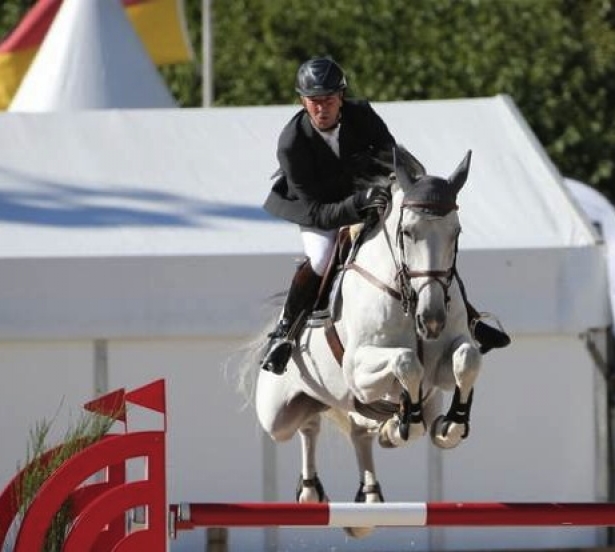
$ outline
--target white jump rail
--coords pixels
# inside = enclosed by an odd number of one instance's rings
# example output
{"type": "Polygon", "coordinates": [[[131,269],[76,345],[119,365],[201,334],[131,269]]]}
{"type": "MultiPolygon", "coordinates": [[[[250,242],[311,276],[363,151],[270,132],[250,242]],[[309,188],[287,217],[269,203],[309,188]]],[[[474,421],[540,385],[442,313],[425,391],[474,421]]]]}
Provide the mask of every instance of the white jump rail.
{"type": "Polygon", "coordinates": [[[172,535],[178,530],[187,530],[199,527],[256,527],[287,526],[370,527],[489,526],[615,526],[615,503],[559,503],[505,502],[483,503],[446,502],[438,503],[414,502],[380,503],[373,504],[357,503],[330,503],[308,504],[284,503],[185,503],[170,506],[172,535]]]}

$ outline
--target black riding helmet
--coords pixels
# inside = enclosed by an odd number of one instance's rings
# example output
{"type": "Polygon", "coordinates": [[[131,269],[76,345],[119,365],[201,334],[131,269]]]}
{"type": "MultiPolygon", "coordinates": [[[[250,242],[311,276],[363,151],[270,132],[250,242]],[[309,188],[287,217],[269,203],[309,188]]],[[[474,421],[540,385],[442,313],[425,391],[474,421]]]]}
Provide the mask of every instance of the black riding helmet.
{"type": "Polygon", "coordinates": [[[305,62],[299,67],[296,78],[296,84],[295,88],[298,94],[302,96],[323,96],[332,94],[344,90],[347,86],[345,74],[342,69],[335,61],[330,58],[314,58],[305,62]]]}

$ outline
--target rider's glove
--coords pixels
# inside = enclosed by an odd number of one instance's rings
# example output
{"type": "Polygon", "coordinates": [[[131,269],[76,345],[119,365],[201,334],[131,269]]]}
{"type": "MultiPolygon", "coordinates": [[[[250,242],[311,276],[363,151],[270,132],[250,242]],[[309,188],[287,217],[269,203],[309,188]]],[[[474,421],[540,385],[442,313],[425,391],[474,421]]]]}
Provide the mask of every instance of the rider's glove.
{"type": "Polygon", "coordinates": [[[387,188],[379,187],[372,187],[355,193],[354,200],[355,208],[364,219],[367,219],[385,212],[388,205],[391,199],[391,193],[387,188]]]}

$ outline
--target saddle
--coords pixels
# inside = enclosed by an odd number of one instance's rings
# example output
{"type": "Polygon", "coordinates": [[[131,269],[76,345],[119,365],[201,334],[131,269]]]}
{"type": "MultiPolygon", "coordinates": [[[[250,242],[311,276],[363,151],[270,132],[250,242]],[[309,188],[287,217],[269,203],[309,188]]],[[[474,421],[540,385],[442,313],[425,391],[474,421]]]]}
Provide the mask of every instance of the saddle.
{"type": "Polygon", "coordinates": [[[359,233],[359,237],[353,238],[350,225],[340,229],[337,235],[333,250],[320,284],[313,310],[307,324],[313,327],[320,327],[327,318],[336,318],[339,305],[341,282],[345,266],[355,257],[363,230],[362,228],[359,233]]]}

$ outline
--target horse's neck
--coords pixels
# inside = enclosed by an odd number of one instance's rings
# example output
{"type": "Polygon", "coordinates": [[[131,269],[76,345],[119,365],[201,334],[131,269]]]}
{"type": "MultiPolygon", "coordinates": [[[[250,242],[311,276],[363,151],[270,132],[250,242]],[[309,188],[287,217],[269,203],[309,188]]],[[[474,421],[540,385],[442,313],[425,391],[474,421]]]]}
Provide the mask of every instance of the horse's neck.
{"type": "Polygon", "coordinates": [[[379,223],[377,227],[368,235],[359,249],[355,258],[355,261],[358,265],[367,270],[384,283],[388,285],[394,285],[397,269],[396,236],[397,222],[390,217],[379,223]]]}

